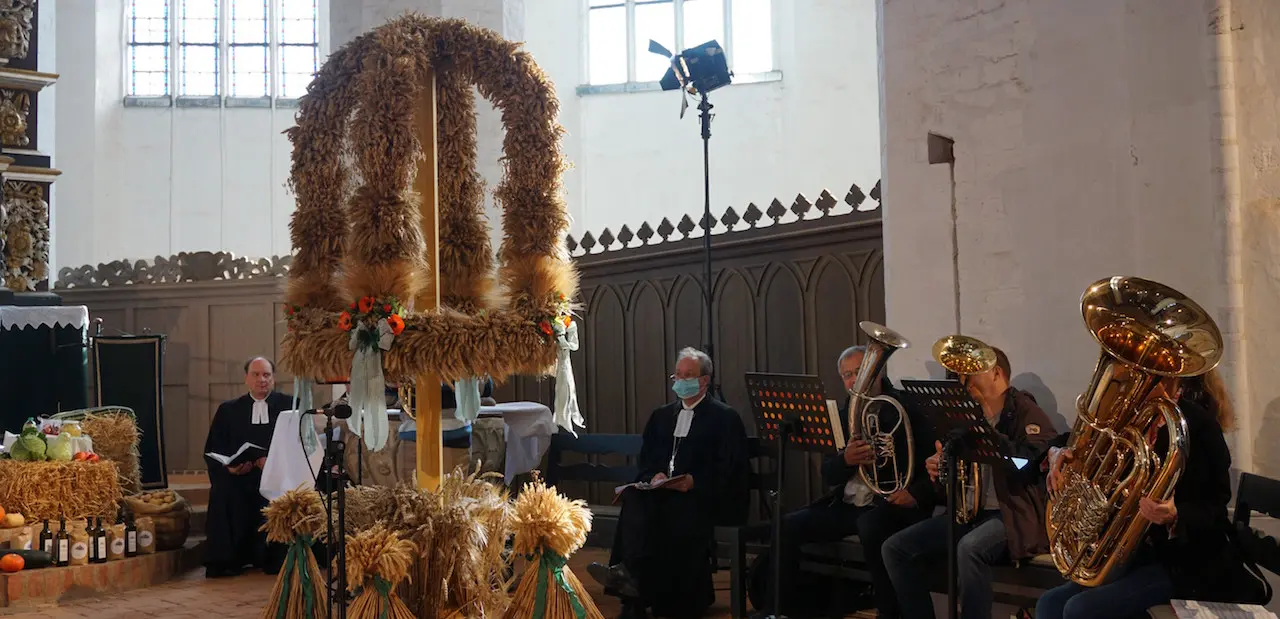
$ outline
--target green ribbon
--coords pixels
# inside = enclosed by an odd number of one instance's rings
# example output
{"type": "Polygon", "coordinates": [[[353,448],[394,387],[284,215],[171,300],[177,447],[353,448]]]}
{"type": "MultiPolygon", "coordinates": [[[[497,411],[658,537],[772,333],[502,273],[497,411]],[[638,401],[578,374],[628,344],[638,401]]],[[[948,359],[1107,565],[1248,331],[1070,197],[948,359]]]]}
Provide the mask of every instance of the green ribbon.
{"type": "MultiPolygon", "coordinates": [[[[549,577],[554,577],[557,585],[567,593],[574,614],[577,619],[585,619],[586,611],[577,595],[564,578],[563,569],[567,563],[567,559],[551,551],[543,550],[540,554],[534,607],[532,619],[543,619],[546,615],[546,611],[549,577]]],[[[530,555],[526,559],[532,560],[534,556],[530,555]]]]}
{"type": "MultiPolygon", "coordinates": [[[[284,591],[288,591],[287,584],[294,570],[299,571],[304,600],[306,616],[311,617],[315,616],[315,607],[314,588],[311,582],[311,576],[307,568],[307,553],[312,543],[312,538],[308,536],[297,536],[289,545],[285,563],[279,575],[285,584],[284,591]]],[[[288,595],[282,595],[279,602],[276,613],[276,619],[284,619],[288,603],[288,595]]]]}

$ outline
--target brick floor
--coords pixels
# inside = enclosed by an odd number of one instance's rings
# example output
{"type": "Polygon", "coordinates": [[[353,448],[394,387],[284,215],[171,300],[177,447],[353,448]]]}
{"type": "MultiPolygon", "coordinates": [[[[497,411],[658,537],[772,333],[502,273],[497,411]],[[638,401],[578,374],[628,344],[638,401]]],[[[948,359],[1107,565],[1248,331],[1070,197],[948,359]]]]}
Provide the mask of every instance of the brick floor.
{"type": "MultiPolygon", "coordinates": [[[[258,619],[274,585],[274,578],[258,574],[251,574],[232,579],[207,580],[203,576],[203,570],[198,570],[163,585],[119,595],[100,598],[65,601],[58,605],[11,614],[0,613],[2,617],[17,619],[119,619],[216,617],[220,619],[258,619]]],[[[620,610],[616,599],[604,596],[599,586],[587,575],[585,567],[591,562],[607,560],[607,551],[587,548],[573,557],[570,564],[606,617],[616,617],[620,610]]],[[[717,603],[709,617],[728,618],[728,573],[722,571],[716,575],[717,603]]]]}

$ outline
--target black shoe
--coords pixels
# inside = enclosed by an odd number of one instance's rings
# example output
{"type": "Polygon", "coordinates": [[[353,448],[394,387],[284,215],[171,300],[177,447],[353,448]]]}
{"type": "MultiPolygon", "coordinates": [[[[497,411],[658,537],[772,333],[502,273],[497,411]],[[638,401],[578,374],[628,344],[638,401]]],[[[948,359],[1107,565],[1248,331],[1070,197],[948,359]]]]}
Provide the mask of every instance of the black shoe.
{"type": "Polygon", "coordinates": [[[622,610],[617,619],[649,619],[649,616],[644,607],[637,604],[626,603],[622,606],[622,610]]]}
{"type": "Polygon", "coordinates": [[[225,578],[238,576],[243,574],[244,570],[240,568],[206,567],[206,578],[216,579],[217,578],[225,578]]]}
{"type": "Polygon", "coordinates": [[[607,593],[625,599],[636,599],[640,597],[637,584],[622,564],[609,567],[596,562],[592,562],[587,568],[588,573],[594,580],[605,588],[607,593]]]}

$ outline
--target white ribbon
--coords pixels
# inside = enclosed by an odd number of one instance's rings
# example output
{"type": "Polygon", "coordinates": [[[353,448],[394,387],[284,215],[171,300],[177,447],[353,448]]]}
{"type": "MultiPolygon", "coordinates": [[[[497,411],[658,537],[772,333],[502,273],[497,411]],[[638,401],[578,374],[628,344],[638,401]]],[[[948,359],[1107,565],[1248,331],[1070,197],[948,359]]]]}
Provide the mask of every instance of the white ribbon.
{"type": "Polygon", "coordinates": [[[313,409],[312,380],[295,377],[293,387],[292,409],[299,412],[300,420],[300,432],[305,455],[309,457],[319,449],[318,435],[314,425],[307,413],[313,409]]]}
{"type": "Polygon", "coordinates": [[[570,353],[579,349],[579,342],[577,324],[575,320],[564,330],[557,329],[556,344],[558,348],[557,358],[554,409],[553,418],[556,424],[577,436],[574,425],[585,428],[585,420],[580,411],[577,399],[574,375],[571,366],[570,353]]]}
{"type": "Polygon", "coordinates": [[[481,407],[479,379],[473,377],[458,380],[454,383],[455,405],[455,418],[470,425],[477,418],[481,407]]]}
{"type": "Polygon", "coordinates": [[[385,391],[385,381],[382,369],[381,351],[390,349],[395,335],[386,320],[382,319],[377,324],[377,346],[371,347],[361,344],[361,334],[369,329],[363,324],[353,330],[349,343],[349,349],[354,351],[349,394],[349,403],[352,409],[352,416],[348,421],[348,427],[356,436],[363,436],[366,446],[373,451],[379,451],[385,446],[389,431],[385,391]],[[363,431],[367,423],[368,432],[363,431]]]}

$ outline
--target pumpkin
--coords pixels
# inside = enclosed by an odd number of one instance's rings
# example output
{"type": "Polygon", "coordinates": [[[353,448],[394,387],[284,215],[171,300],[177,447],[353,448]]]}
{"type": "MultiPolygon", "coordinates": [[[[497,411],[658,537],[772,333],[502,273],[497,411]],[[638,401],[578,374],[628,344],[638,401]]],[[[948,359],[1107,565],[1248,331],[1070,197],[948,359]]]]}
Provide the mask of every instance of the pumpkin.
{"type": "Polygon", "coordinates": [[[0,558],[0,570],[10,573],[20,571],[24,568],[25,562],[22,556],[18,554],[7,554],[0,558]]]}
{"type": "Polygon", "coordinates": [[[1,519],[6,515],[6,511],[1,507],[0,508],[0,519],[1,519]]]}

